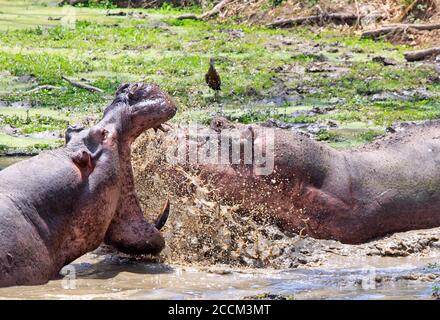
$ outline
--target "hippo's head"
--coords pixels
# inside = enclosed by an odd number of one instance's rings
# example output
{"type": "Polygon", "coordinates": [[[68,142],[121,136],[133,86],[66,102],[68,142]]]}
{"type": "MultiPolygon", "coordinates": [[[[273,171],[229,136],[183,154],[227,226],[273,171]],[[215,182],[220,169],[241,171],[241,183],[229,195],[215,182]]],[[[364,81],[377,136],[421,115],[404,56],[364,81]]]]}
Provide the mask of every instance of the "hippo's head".
{"type": "Polygon", "coordinates": [[[150,253],[154,254],[158,253],[163,249],[165,242],[160,230],[166,222],[170,206],[165,205],[160,216],[154,223],[150,223],[145,219],[135,192],[130,149],[131,143],[144,131],[153,128],[159,128],[161,124],[172,118],[176,112],[176,106],[172,99],[156,85],[152,84],[135,83],[121,85],[117,91],[115,100],[105,109],[103,119],[89,130],[82,127],[70,127],[66,134],[67,147],[75,152],[74,160],[80,166],[84,167],[88,179],[102,180],[106,178],[106,172],[115,171],[120,184],[118,193],[119,197],[116,211],[108,228],[105,238],[106,243],[112,245],[122,252],[138,254],[150,253]],[[106,161],[98,161],[102,156],[107,154],[106,161]]]}
{"type": "Polygon", "coordinates": [[[175,104],[171,97],[154,84],[135,83],[121,85],[117,91],[115,100],[108,106],[104,112],[104,117],[102,121],[109,122],[118,123],[120,135],[125,144],[129,145],[143,132],[148,129],[154,128],[158,128],[165,122],[172,118],[175,114],[177,109],[175,104]],[[121,121],[114,121],[116,119],[121,121]]]}
{"type": "Polygon", "coordinates": [[[122,182],[120,199],[116,214],[107,232],[105,241],[123,252],[140,254],[147,253],[158,253],[164,248],[164,240],[160,230],[168,217],[169,205],[164,206],[162,213],[154,224],[148,223],[144,217],[135,191],[130,152],[130,145],[140,134],[146,130],[159,127],[175,115],[177,108],[171,97],[154,84],[135,83],[121,85],[117,91],[115,100],[105,109],[103,119],[96,125],[105,128],[110,125],[115,125],[117,131],[120,148],[119,160],[122,182]]]}

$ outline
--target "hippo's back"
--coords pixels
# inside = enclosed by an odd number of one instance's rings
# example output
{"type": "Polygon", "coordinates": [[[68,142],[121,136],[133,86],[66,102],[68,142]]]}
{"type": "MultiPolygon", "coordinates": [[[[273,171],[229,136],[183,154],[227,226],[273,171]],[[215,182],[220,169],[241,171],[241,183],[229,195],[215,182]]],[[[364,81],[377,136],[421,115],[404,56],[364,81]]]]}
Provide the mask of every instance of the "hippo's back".
{"type": "MultiPolygon", "coordinates": [[[[81,181],[69,159],[61,150],[53,152],[46,152],[30,159],[15,164],[0,172],[0,243],[15,252],[33,247],[37,248],[32,252],[40,252],[41,248],[55,247],[53,242],[71,221],[72,211],[76,206],[80,196],[79,186],[81,181]]],[[[25,251],[19,255],[23,257],[29,256],[25,251]]]]}
{"type": "Polygon", "coordinates": [[[62,192],[65,186],[77,185],[81,181],[79,172],[76,172],[75,167],[70,159],[62,150],[46,152],[8,167],[0,172],[0,193],[5,194],[10,194],[14,197],[24,193],[25,195],[46,193],[50,191],[55,192],[62,192]]]}

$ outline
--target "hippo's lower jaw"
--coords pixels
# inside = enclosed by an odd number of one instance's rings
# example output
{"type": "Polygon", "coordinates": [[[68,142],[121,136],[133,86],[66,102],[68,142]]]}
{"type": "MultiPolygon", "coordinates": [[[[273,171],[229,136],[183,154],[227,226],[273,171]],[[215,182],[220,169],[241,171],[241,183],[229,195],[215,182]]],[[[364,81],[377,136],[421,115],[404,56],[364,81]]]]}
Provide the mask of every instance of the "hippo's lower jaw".
{"type": "Polygon", "coordinates": [[[165,245],[165,241],[162,235],[156,228],[144,221],[140,221],[136,222],[132,221],[122,224],[118,222],[111,225],[107,231],[105,239],[105,243],[114,247],[119,251],[128,254],[148,254],[157,255],[162,251],[165,245]]]}
{"type": "MultiPolygon", "coordinates": [[[[138,205],[137,198],[133,192],[124,197],[125,201],[119,206],[117,215],[113,220],[108,229],[105,238],[105,243],[111,245],[121,252],[128,254],[148,254],[157,255],[162,251],[165,246],[165,241],[159,230],[165,225],[169,214],[169,202],[167,201],[156,221],[154,226],[145,219],[141,210],[138,205]]],[[[129,182],[132,179],[128,178],[129,182]]]]}

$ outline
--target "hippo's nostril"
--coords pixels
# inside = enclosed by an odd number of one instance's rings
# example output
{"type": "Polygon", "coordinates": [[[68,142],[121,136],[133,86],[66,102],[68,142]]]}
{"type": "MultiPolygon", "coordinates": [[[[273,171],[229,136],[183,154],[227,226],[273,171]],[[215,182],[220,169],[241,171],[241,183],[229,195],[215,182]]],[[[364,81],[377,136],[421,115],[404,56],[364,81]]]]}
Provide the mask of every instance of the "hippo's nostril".
{"type": "Polygon", "coordinates": [[[101,135],[102,133],[102,141],[104,141],[108,138],[109,132],[108,130],[104,129],[103,128],[101,135]]]}

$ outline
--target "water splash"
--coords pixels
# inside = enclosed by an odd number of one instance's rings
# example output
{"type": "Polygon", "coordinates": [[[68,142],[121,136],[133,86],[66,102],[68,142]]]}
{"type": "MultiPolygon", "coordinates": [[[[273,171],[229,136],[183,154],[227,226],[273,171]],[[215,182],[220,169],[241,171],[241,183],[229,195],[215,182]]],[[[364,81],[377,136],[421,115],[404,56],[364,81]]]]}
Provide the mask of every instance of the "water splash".
{"type": "Polygon", "coordinates": [[[164,231],[167,245],[161,256],[162,260],[168,263],[206,265],[223,264],[233,266],[259,268],[263,267],[282,268],[296,268],[302,266],[363,266],[370,257],[381,258],[385,257],[420,256],[440,256],[440,228],[428,230],[417,230],[397,234],[360,245],[347,245],[331,240],[318,240],[293,234],[288,235],[282,232],[270,218],[270,212],[264,208],[257,208],[252,212],[246,211],[237,204],[229,204],[224,199],[218,200],[215,196],[215,186],[205,183],[194,169],[166,162],[166,149],[175,142],[171,135],[155,134],[146,132],[134,144],[132,157],[137,191],[143,208],[151,222],[168,197],[171,204],[171,214],[164,231]]]}

